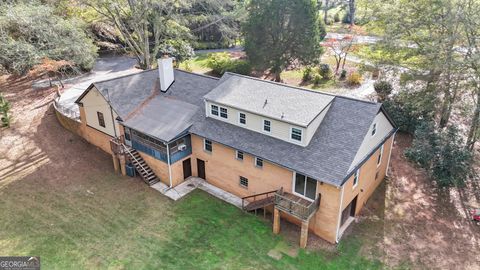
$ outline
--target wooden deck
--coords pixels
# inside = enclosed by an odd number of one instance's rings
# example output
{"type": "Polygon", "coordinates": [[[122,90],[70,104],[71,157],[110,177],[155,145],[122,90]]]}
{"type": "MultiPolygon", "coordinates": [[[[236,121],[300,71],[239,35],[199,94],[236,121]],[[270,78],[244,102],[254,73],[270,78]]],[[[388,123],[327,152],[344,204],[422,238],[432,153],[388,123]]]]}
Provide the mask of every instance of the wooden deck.
{"type": "Polygon", "coordinates": [[[291,193],[278,191],[275,196],[274,204],[275,202],[275,207],[281,211],[285,212],[294,216],[304,221],[308,221],[313,215],[319,207],[321,195],[320,197],[320,193],[315,201],[310,201],[306,199],[300,197],[291,193]]]}

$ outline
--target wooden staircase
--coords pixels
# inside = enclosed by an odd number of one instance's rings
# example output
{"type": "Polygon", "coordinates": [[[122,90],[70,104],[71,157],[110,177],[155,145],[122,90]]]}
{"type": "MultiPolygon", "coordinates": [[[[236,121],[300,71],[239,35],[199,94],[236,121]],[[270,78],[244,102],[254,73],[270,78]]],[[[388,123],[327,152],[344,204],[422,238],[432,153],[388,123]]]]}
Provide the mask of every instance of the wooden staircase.
{"type": "Polygon", "coordinates": [[[274,204],[275,192],[276,194],[277,190],[273,190],[273,191],[266,192],[248,196],[242,198],[242,209],[247,212],[256,210],[274,204]]]}
{"type": "Polygon", "coordinates": [[[148,165],[145,161],[136,150],[128,146],[124,145],[123,145],[125,150],[125,154],[135,167],[137,171],[140,175],[143,180],[150,186],[160,181],[153,171],[148,165]]]}

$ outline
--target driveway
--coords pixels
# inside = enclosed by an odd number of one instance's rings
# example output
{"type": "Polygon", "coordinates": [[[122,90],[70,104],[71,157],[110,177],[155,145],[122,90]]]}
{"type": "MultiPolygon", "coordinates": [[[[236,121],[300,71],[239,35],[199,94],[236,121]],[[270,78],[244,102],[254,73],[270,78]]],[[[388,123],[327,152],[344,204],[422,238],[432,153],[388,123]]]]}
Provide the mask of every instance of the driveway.
{"type": "MultiPolygon", "coordinates": [[[[63,80],[65,87],[61,92],[61,96],[57,100],[56,106],[67,115],[79,115],[79,111],[78,107],[74,102],[86,89],[92,83],[139,72],[143,70],[135,68],[136,60],[135,58],[126,56],[108,56],[104,57],[99,57],[96,61],[95,65],[91,72],[75,77],[63,80]]],[[[36,88],[48,87],[48,80],[41,80],[33,83],[33,87],[36,88]]]]}

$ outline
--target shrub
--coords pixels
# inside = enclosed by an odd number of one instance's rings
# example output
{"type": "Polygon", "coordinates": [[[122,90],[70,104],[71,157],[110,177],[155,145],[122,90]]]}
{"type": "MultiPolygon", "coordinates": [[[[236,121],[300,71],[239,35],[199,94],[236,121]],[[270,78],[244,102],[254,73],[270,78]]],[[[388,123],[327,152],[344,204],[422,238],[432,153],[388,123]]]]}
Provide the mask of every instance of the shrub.
{"type": "Polygon", "coordinates": [[[312,67],[308,66],[303,70],[302,79],[303,82],[307,82],[311,80],[312,80],[313,75],[313,71],[312,67]]]}
{"type": "Polygon", "coordinates": [[[331,70],[329,65],[327,64],[321,64],[319,68],[319,74],[323,79],[328,80],[332,78],[333,74],[332,70],[331,70]]]}
{"type": "Polygon", "coordinates": [[[431,121],[429,122],[424,122],[417,127],[414,139],[410,148],[406,149],[405,155],[408,159],[426,169],[429,174],[437,183],[439,187],[463,186],[466,178],[470,172],[472,163],[472,154],[464,147],[464,143],[456,127],[450,126],[445,130],[436,131],[434,123],[431,121]]]}
{"type": "Polygon", "coordinates": [[[318,74],[317,73],[314,77],[313,81],[314,85],[319,85],[321,83],[322,79],[322,77],[318,74]]]}
{"type": "Polygon", "coordinates": [[[380,102],[386,101],[388,97],[392,92],[393,88],[391,84],[389,82],[381,80],[382,81],[379,81],[375,82],[374,87],[375,92],[376,90],[377,96],[377,101],[380,102]]]}
{"type": "Polygon", "coordinates": [[[9,115],[9,113],[11,106],[9,102],[5,99],[1,93],[0,94],[0,118],[1,126],[4,127],[9,127],[10,125],[11,119],[11,115],[9,115]]]}
{"type": "Polygon", "coordinates": [[[229,54],[225,52],[221,53],[214,53],[209,55],[207,61],[206,66],[212,69],[215,74],[219,75],[223,75],[227,71],[241,74],[245,75],[249,75],[252,70],[251,64],[246,60],[237,60],[231,59],[229,54]]]}
{"type": "Polygon", "coordinates": [[[342,80],[346,79],[347,71],[344,69],[343,68],[340,75],[340,79],[342,80]]]}
{"type": "Polygon", "coordinates": [[[333,17],[334,22],[340,22],[341,18],[340,19],[340,14],[338,11],[336,14],[335,12],[334,19],[333,17]]]}
{"type": "Polygon", "coordinates": [[[346,80],[348,85],[351,86],[359,86],[362,82],[362,77],[360,73],[356,71],[353,71],[348,75],[346,80]]]}

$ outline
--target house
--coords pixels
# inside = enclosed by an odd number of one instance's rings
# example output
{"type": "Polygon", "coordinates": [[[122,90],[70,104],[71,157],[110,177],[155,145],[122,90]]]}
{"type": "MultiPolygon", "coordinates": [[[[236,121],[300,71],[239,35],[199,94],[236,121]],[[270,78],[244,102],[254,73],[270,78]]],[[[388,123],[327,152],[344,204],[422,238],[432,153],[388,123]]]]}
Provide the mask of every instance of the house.
{"type": "Polygon", "coordinates": [[[91,84],[77,100],[84,138],[112,155],[114,167],[125,173],[126,163],[132,163],[145,182],[151,185],[159,181],[173,188],[191,176],[203,178],[210,184],[249,201],[246,209],[267,208],[274,213],[273,231],[279,233],[281,217],[301,226],[300,246],[305,247],[309,231],[332,243],[338,242],[345,230],[386,175],[396,128],[381,104],[328,94],[231,73],[227,73],[220,79],[174,69],[171,58],[158,59],[159,68],[91,84]]]}

